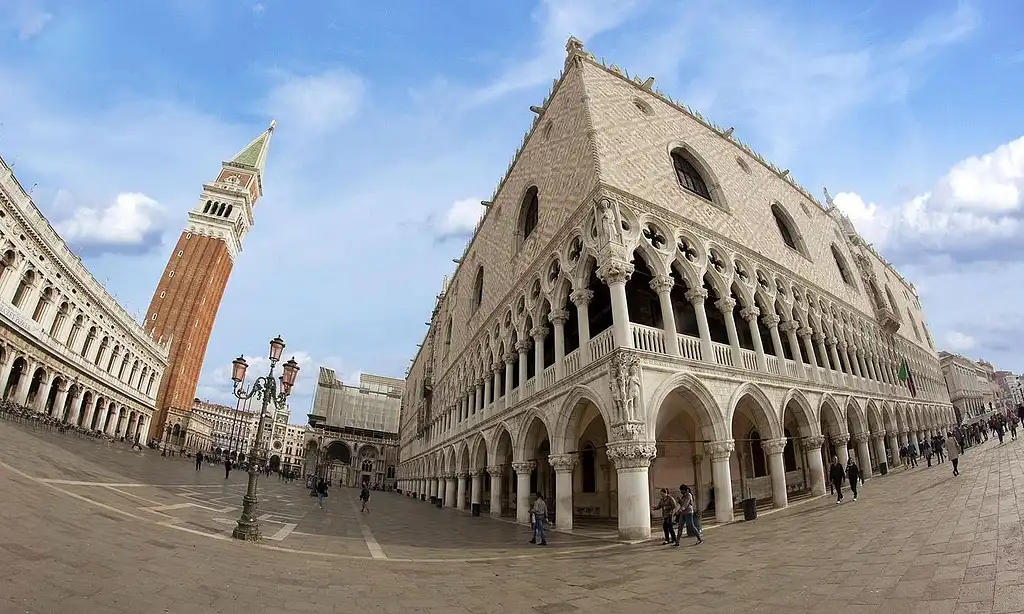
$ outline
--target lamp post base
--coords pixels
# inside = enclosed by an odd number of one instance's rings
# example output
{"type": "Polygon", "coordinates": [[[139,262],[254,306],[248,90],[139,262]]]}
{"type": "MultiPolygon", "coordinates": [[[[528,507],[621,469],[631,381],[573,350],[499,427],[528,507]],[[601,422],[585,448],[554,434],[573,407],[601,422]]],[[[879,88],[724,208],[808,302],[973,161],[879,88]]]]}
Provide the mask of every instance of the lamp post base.
{"type": "Polygon", "coordinates": [[[247,492],[243,499],[243,507],[241,515],[232,533],[232,537],[236,539],[255,542],[261,540],[261,533],[259,524],[257,518],[257,508],[258,500],[256,496],[256,475],[254,471],[250,470],[247,492]]]}

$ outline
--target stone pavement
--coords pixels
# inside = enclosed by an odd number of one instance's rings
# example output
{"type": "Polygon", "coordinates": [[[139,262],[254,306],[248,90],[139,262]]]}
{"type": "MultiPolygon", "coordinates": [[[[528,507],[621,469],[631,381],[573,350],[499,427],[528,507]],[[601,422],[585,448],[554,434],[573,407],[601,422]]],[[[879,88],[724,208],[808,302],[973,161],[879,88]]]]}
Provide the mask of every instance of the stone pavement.
{"type": "Polygon", "coordinates": [[[1024,441],[982,445],[962,456],[960,477],[952,477],[948,463],[868,480],[861,501],[838,506],[822,497],[758,519],[708,530],[705,545],[663,548],[658,540],[632,547],[566,534],[551,535],[549,548],[527,546],[528,530],[512,524],[436,508],[393,493],[373,493],[370,515],[357,513],[354,491],[335,488],[321,512],[299,483],[285,484],[272,477],[260,481],[265,542],[257,546],[228,538],[244,489],[245,474],[235,471],[226,483],[221,468],[209,467],[197,474],[191,462],[31,429],[0,421],[0,598],[0,613],[32,613],[437,612],[1016,612],[1024,611],[1024,441]]]}

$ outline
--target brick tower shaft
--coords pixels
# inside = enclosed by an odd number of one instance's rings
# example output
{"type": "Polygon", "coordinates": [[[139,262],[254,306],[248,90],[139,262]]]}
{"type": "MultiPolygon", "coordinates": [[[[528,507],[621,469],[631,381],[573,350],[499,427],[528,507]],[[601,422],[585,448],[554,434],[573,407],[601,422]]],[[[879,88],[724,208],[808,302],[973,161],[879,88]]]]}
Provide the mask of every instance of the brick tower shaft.
{"type": "Polygon", "coordinates": [[[209,340],[217,314],[236,256],[241,252],[243,239],[253,224],[253,207],[262,194],[262,174],[269,144],[275,125],[272,121],[269,128],[229,161],[222,163],[222,169],[214,182],[205,184],[200,198],[188,215],[188,221],[175,246],[155,291],[146,316],[145,327],[157,339],[170,340],[169,364],[160,384],[156,401],[157,415],[151,424],[150,437],[161,437],[169,412],[184,414],[190,412],[209,340]]]}

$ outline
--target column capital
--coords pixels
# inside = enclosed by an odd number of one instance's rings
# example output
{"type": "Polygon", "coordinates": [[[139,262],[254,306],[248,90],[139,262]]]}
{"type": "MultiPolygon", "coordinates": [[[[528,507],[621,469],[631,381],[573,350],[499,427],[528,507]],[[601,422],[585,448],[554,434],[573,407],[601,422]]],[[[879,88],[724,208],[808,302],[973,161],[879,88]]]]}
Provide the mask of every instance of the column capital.
{"type": "Polygon", "coordinates": [[[715,306],[724,314],[731,313],[736,305],[736,300],[731,297],[723,297],[715,302],[715,306]]]}
{"type": "Polygon", "coordinates": [[[870,440],[870,433],[857,433],[853,435],[854,441],[859,444],[866,443],[870,440]]]}
{"type": "Polygon", "coordinates": [[[518,353],[523,354],[528,353],[532,347],[532,340],[528,339],[523,339],[518,341],[515,346],[518,353]]]}
{"type": "Polygon", "coordinates": [[[800,327],[797,331],[798,336],[805,339],[810,338],[814,332],[810,327],[800,327]]]}
{"type": "Polygon", "coordinates": [[[508,352],[503,355],[503,361],[508,364],[512,364],[518,359],[517,353],[512,352],[508,352]]]}
{"type": "Polygon", "coordinates": [[[812,340],[816,343],[820,344],[824,341],[825,337],[822,333],[818,332],[813,332],[811,336],[812,336],[812,340]]]}
{"type": "Polygon", "coordinates": [[[548,456],[548,462],[556,473],[567,473],[573,471],[578,461],[578,454],[572,453],[565,454],[552,454],[548,456]]]}
{"type": "Polygon", "coordinates": [[[849,347],[847,343],[843,340],[842,339],[838,339],[837,341],[837,345],[840,350],[845,352],[847,351],[849,347]]]}
{"type": "Polygon", "coordinates": [[[501,362],[496,362],[491,365],[491,371],[495,373],[500,373],[504,368],[504,364],[501,362]]]}
{"type": "Polygon", "coordinates": [[[787,334],[792,331],[796,331],[799,326],[797,322],[793,320],[787,320],[778,324],[778,329],[779,331],[787,334]]]}
{"type": "Polygon", "coordinates": [[[482,389],[485,385],[486,378],[481,377],[475,381],[475,388],[478,389],[482,389]]]}
{"type": "Polygon", "coordinates": [[[828,336],[825,338],[825,342],[827,346],[832,347],[837,346],[839,342],[838,341],[836,337],[832,336],[828,336]]]}
{"type": "Polygon", "coordinates": [[[778,315],[772,314],[767,314],[761,317],[763,323],[770,328],[778,327],[782,319],[778,315]]]}
{"type": "Polygon", "coordinates": [[[675,284],[674,279],[669,275],[657,275],[652,277],[651,281],[648,283],[651,290],[659,294],[665,293],[669,293],[675,284]]]}
{"type": "Polygon", "coordinates": [[[606,455],[615,465],[618,470],[639,469],[646,469],[657,454],[656,444],[652,442],[614,442],[607,444],[606,455]]]}
{"type": "Polygon", "coordinates": [[[684,296],[692,305],[703,304],[709,295],[708,291],[701,287],[695,287],[687,291],[684,296]]]}
{"type": "Polygon", "coordinates": [[[567,309],[552,309],[548,316],[549,321],[554,325],[564,325],[568,321],[570,314],[567,309]]]}
{"type": "Polygon", "coordinates": [[[821,435],[813,435],[802,438],[803,447],[808,450],[814,450],[819,448],[823,445],[825,441],[825,437],[821,435]]]}
{"type": "Polygon", "coordinates": [[[850,438],[848,434],[840,434],[836,435],[832,435],[830,439],[834,446],[843,446],[847,444],[850,438]]]}
{"type": "Polygon", "coordinates": [[[780,454],[783,452],[787,444],[787,439],[783,437],[784,438],[761,440],[761,446],[764,452],[769,455],[780,454]]]}
{"type": "Polygon", "coordinates": [[[582,305],[588,305],[594,295],[593,291],[584,288],[575,290],[570,293],[569,298],[572,303],[578,307],[582,305]]]}
{"type": "Polygon", "coordinates": [[[729,458],[735,449],[735,444],[733,440],[722,440],[704,443],[704,451],[711,456],[713,460],[724,460],[729,458]]]}
{"type": "Polygon", "coordinates": [[[547,326],[536,326],[529,331],[530,336],[539,343],[546,337],[549,331],[547,326]]]}
{"type": "Polygon", "coordinates": [[[517,475],[522,475],[524,474],[529,475],[536,467],[536,461],[521,461],[519,462],[513,462],[512,465],[513,469],[517,475]]]}
{"type": "Polygon", "coordinates": [[[749,323],[756,320],[760,314],[760,309],[756,306],[743,307],[740,311],[740,315],[743,319],[749,323]]]}
{"type": "Polygon", "coordinates": [[[463,470],[465,471],[459,471],[455,472],[455,477],[461,479],[467,479],[472,476],[472,472],[468,470],[463,470]]]}
{"type": "Polygon", "coordinates": [[[493,478],[501,477],[504,472],[504,465],[490,465],[486,467],[486,472],[493,478]]]}
{"type": "Polygon", "coordinates": [[[609,286],[616,283],[624,283],[629,280],[634,270],[634,265],[628,262],[614,258],[607,258],[605,262],[599,265],[596,271],[597,277],[604,283],[609,286]]]}

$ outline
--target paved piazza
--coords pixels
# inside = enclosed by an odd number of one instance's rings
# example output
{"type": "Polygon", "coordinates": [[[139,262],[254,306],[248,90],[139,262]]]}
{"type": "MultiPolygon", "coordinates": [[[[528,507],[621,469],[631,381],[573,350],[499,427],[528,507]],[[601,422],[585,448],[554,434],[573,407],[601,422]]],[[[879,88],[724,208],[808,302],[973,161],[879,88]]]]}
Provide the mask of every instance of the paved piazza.
{"type": "Polygon", "coordinates": [[[953,479],[948,466],[899,472],[867,481],[861,501],[836,506],[827,495],[748,522],[708,529],[705,545],[664,548],[659,541],[627,546],[607,539],[552,533],[548,549],[527,545],[528,531],[511,523],[433,507],[393,493],[374,493],[371,514],[357,514],[355,490],[334,488],[321,512],[300,483],[284,484],[275,477],[261,479],[264,543],[242,544],[229,538],[247,476],[237,471],[225,482],[222,468],[208,467],[197,475],[190,460],[161,458],[155,451],[140,452],[0,421],[0,548],[5,564],[0,572],[0,613],[31,613],[438,612],[929,612],[1024,612],[1024,442],[971,448],[962,458],[962,476],[953,479]]]}

